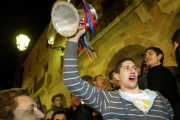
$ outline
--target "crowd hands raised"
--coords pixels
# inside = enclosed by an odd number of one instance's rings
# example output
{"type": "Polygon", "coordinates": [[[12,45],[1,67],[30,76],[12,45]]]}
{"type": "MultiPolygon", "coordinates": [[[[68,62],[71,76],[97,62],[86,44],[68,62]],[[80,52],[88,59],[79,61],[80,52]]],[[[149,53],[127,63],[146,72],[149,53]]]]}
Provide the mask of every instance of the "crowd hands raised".
{"type": "Polygon", "coordinates": [[[178,80],[180,81],[179,73],[180,67],[180,56],[180,46],[179,48],[180,40],[180,28],[175,32],[172,38],[172,42],[174,46],[178,67],[172,70],[172,67],[164,67],[163,64],[164,54],[159,48],[155,47],[150,47],[145,50],[145,57],[142,63],[141,68],[136,68],[133,58],[124,58],[120,60],[115,64],[115,68],[109,73],[109,81],[111,85],[112,89],[107,91],[106,87],[105,80],[102,75],[98,75],[94,77],[93,85],[92,85],[80,79],[78,72],[74,73],[73,71],[77,71],[79,67],[72,67],[75,65],[77,66],[77,55],[76,53],[78,40],[85,33],[85,29],[82,25],[77,32],[76,35],[70,38],[69,39],[66,44],[66,51],[64,59],[64,66],[68,65],[69,66],[64,68],[64,83],[69,90],[72,91],[71,96],[71,102],[72,106],[69,108],[64,108],[62,100],[62,94],[58,94],[53,96],[51,100],[52,104],[52,108],[48,110],[45,114],[40,111],[37,107],[37,104],[29,96],[27,90],[19,88],[14,88],[7,90],[0,91],[0,120],[104,120],[121,120],[119,119],[126,120],[165,120],[163,119],[172,120],[180,120],[180,93],[178,90],[178,80]],[[81,100],[85,102],[82,104],[81,100]],[[74,83],[79,83],[75,85],[74,83]]]}

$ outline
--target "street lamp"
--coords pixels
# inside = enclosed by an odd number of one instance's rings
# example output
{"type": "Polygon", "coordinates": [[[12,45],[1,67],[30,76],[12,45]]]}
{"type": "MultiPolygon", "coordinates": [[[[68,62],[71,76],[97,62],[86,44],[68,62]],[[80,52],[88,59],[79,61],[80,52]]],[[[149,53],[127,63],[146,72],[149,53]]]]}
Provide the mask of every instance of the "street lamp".
{"type": "Polygon", "coordinates": [[[17,88],[21,87],[21,72],[22,64],[23,56],[24,52],[28,46],[28,45],[30,41],[29,37],[25,35],[21,34],[20,35],[16,37],[17,48],[19,49],[18,54],[18,58],[16,68],[16,72],[15,76],[14,87],[18,87],[17,88]]]}
{"type": "Polygon", "coordinates": [[[26,50],[27,47],[30,41],[29,37],[25,35],[21,34],[20,35],[16,37],[17,47],[20,51],[22,51],[26,50]]]}

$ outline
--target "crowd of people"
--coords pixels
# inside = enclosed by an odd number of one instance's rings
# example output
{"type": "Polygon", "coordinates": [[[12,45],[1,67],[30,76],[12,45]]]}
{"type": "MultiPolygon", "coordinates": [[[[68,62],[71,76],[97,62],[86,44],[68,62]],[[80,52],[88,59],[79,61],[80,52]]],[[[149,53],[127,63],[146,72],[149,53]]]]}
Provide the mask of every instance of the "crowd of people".
{"type": "Polygon", "coordinates": [[[31,99],[26,89],[18,88],[13,88],[8,90],[4,90],[0,91],[0,120],[47,120],[111,120],[146,120],[144,119],[153,120],[180,120],[180,50],[180,29],[176,30],[172,38],[172,43],[174,47],[174,50],[176,57],[178,67],[170,66],[163,66],[164,55],[162,50],[157,47],[150,47],[145,50],[145,56],[142,62],[140,69],[136,68],[135,61],[131,58],[123,58],[116,63],[114,68],[109,74],[109,82],[112,88],[113,89],[107,91],[104,77],[102,75],[98,75],[94,77],[93,85],[81,79],[79,75],[77,63],[77,49],[79,38],[85,33],[85,29],[82,26],[77,32],[75,36],[69,38],[66,44],[66,52],[64,56],[64,76],[63,80],[65,85],[71,92],[71,102],[72,106],[69,108],[65,108],[63,104],[63,98],[62,94],[57,94],[53,96],[51,100],[52,106],[45,114],[40,111],[37,106],[37,103],[31,99]],[[81,101],[84,101],[83,105],[81,101]]]}

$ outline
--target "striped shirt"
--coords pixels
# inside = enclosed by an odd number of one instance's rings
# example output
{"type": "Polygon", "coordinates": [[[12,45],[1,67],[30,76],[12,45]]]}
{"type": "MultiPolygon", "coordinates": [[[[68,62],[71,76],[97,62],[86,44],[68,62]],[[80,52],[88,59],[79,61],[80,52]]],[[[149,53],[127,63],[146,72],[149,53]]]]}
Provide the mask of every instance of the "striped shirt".
{"type": "Polygon", "coordinates": [[[104,120],[170,120],[173,116],[174,114],[170,104],[169,104],[168,100],[163,97],[162,95],[158,94],[156,98],[154,99],[153,104],[147,112],[145,113],[136,107],[133,102],[127,100],[122,97],[118,92],[108,91],[101,91],[97,89],[96,88],[80,78],[79,75],[77,63],[77,46],[78,44],[73,42],[67,41],[66,46],[66,52],[64,58],[64,70],[63,74],[64,74],[63,78],[65,86],[74,94],[81,100],[85,102],[85,104],[95,109],[102,114],[104,120]]]}

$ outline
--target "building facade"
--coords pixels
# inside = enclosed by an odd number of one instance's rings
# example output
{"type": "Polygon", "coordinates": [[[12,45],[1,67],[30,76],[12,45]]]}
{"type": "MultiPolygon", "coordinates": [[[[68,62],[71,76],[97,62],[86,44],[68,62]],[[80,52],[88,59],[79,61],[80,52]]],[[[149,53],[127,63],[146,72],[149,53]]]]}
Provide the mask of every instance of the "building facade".
{"type": "MultiPolygon", "coordinates": [[[[142,61],[144,57],[143,55],[146,48],[153,46],[159,47],[163,50],[164,54],[164,66],[177,66],[173,50],[173,46],[171,40],[173,34],[176,29],[180,28],[180,1],[178,0],[114,0],[113,2],[110,0],[98,0],[90,1],[92,0],[87,0],[96,10],[98,17],[97,28],[95,28],[96,32],[96,37],[92,37],[91,33],[88,31],[87,33],[88,43],[91,48],[96,51],[91,53],[94,57],[90,60],[84,48],[78,56],[78,64],[80,76],[85,80],[92,84],[93,78],[95,76],[101,74],[103,75],[106,81],[107,89],[111,89],[108,77],[109,72],[113,69],[116,62],[120,59],[124,57],[132,57],[135,61],[137,67],[140,67],[142,61]]],[[[28,89],[31,96],[34,100],[39,95],[45,111],[51,107],[51,100],[52,96],[58,93],[63,93],[65,98],[64,106],[68,107],[71,105],[70,98],[70,91],[64,86],[63,81],[63,57],[65,50],[65,46],[67,39],[59,34],[57,33],[54,38],[55,40],[54,47],[50,47],[47,36],[49,33],[49,25],[51,24],[51,20],[49,24],[42,34],[23,64],[24,68],[23,78],[22,83],[22,87],[28,89]],[[58,49],[52,49],[59,46],[63,46],[58,49]]]]}

